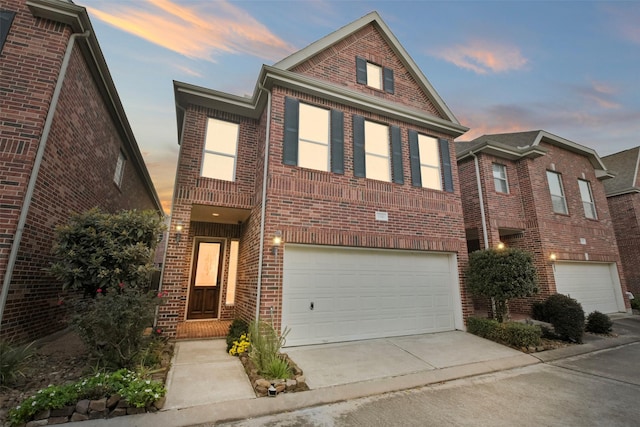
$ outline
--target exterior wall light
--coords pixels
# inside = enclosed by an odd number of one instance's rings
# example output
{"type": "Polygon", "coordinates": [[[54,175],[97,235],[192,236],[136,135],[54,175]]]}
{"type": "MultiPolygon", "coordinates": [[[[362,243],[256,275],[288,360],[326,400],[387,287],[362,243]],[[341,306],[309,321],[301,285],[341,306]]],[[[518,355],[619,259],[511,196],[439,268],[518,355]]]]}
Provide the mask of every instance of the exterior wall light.
{"type": "Polygon", "coordinates": [[[274,235],[273,242],[272,253],[277,256],[278,252],[278,249],[282,242],[282,231],[278,230],[277,230],[274,235]]]}
{"type": "Polygon", "coordinates": [[[176,243],[178,243],[180,242],[183,228],[183,224],[182,221],[179,221],[176,225],[175,229],[176,231],[176,243]]]}
{"type": "Polygon", "coordinates": [[[498,251],[499,250],[503,250],[505,248],[505,244],[503,242],[499,242],[497,246],[498,251]]]}
{"type": "Polygon", "coordinates": [[[549,258],[551,262],[552,260],[552,262],[555,261],[556,261],[557,257],[558,256],[554,253],[551,253],[549,258]]]}

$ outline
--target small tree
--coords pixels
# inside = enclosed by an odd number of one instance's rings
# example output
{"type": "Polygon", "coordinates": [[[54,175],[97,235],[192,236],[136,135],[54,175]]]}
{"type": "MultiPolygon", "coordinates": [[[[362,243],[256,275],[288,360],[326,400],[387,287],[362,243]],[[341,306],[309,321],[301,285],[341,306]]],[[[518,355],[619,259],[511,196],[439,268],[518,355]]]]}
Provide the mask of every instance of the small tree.
{"type": "Polygon", "coordinates": [[[149,285],[151,274],[155,269],[152,263],[152,256],[157,243],[157,238],[163,226],[157,213],[153,211],[122,211],[116,214],[103,213],[96,208],[72,217],[67,225],[56,228],[56,242],[52,251],[57,260],[52,264],[50,271],[63,282],[63,287],[77,290],[82,289],[86,295],[95,295],[98,289],[117,288],[120,283],[124,283],[130,288],[144,289],[149,285]]]}
{"type": "Polygon", "coordinates": [[[495,305],[494,318],[502,323],[508,316],[508,299],[530,296],[538,292],[536,271],[530,254],[522,250],[511,248],[491,249],[476,251],[470,254],[467,275],[467,285],[472,295],[493,298],[495,305]]]}

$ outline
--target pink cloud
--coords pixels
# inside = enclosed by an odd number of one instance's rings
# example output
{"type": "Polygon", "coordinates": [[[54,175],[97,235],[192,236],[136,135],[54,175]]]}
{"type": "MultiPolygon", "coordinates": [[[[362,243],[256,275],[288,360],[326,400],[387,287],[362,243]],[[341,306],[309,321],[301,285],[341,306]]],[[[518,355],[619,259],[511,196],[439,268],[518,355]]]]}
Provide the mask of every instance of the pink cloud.
{"type": "Polygon", "coordinates": [[[603,109],[618,109],[622,107],[622,105],[615,101],[615,96],[618,91],[615,87],[604,82],[592,81],[587,85],[574,87],[576,91],[589,102],[603,109]]]}
{"type": "Polygon", "coordinates": [[[187,5],[179,5],[169,0],[149,0],[127,3],[101,3],[100,7],[86,7],[90,14],[94,17],[121,30],[131,33],[150,42],[191,58],[214,61],[217,56],[223,53],[232,54],[247,54],[271,60],[276,60],[291,53],[295,50],[293,46],[276,36],[266,27],[242,9],[226,1],[206,2],[187,5]]]}
{"type": "Polygon", "coordinates": [[[479,74],[500,73],[523,68],[528,62],[517,47],[502,43],[483,40],[475,40],[463,45],[462,44],[442,48],[434,52],[434,55],[459,67],[470,70],[479,74]]]}

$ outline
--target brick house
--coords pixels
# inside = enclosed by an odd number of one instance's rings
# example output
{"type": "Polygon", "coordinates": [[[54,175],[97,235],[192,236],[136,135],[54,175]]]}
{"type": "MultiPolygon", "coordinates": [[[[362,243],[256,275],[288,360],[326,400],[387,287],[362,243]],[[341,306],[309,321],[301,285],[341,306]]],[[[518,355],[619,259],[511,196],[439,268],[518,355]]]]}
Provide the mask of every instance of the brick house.
{"type": "MultiPolygon", "coordinates": [[[[554,293],[568,294],[579,301],[587,314],[596,309],[605,313],[624,312],[630,308],[626,295],[626,287],[603,182],[613,177],[594,150],[541,130],[525,132],[485,135],[470,142],[456,142],[457,159],[463,200],[466,233],[469,251],[500,245],[524,249],[532,253],[539,277],[540,299],[554,293]]],[[[512,312],[529,313],[531,299],[510,302],[512,312]]],[[[476,301],[476,309],[486,309],[482,302],[476,301]]]]}
{"type": "Polygon", "coordinates": [[[618,153],[603,157],[602,160],[607,167],[617,175],[613,178],[604,182],[607,199],[610,210],[628,290],[632,292],[636,298],[640,298],[640,189],[638,171],[638,166],[640,159],[640,147],[636,147],[618,153]]]}
{"type": "Polygon", "coordinates": [[[57,306],[62,286],[42,270],[49,265],[54,228],[68,220],[70,214],[97,207],[107,211],[136,208],[163,211],[131,130],[85,9],[68,1],[50,0],[3,0],[0,9],[0,157],[0,277],[2,284],[0,303],[1,335],[3,339],[23,341],[43,336],[63,327],[64,307],[57,306]]]}
{"type": "Polygon", "coordinates": [[[463,289],[461,272],[467,261],[461,198],[452,139],[466,132],[378,14],[374,11],[271,66],[263,66],[252,97],[242,97],[174,81],[180,151],[162,289],[169,294],[169,303],[160,308],[158,323],[171,337],[185,324],[237,318],[271,320],[277,328],[289,327],[288,346],[460,329],[473,308],[463,289]]]}

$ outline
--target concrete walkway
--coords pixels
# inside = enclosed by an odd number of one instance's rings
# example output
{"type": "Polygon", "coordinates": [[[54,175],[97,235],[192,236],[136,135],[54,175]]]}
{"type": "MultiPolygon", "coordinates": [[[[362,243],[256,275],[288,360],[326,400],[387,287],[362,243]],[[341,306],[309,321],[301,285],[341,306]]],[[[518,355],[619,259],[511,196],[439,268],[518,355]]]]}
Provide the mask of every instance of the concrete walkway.
{"type": "Polygon", "coordinates": [[[640,341],[640,315],[615,320],[616,337],[587,336],[584,344],[529,355],[460,331],[346,343],[288,348],[284,349],[304,372],[311,390],[304,392],[285,394],[272,398],[256,398],[237,358],[226,355],[224,340],[177,342],[172,368],[167,379],[168,394],[165,409],[155,414],[145,414],[102,420],[85,421],[83,427],[130,426],[146,427],[195,425],[219,421],[250,418],[407,389],[550,361],[640,341]]]}

